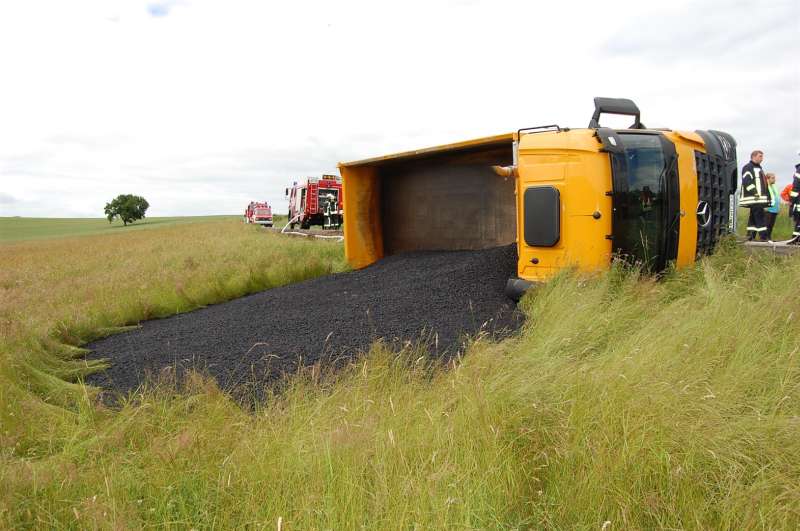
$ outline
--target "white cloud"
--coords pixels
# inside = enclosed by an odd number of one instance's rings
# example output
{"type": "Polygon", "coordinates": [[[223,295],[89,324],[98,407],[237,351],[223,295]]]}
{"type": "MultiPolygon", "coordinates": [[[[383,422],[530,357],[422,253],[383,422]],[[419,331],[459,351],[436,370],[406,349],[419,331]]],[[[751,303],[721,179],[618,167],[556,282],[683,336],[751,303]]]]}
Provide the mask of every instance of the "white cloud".
{"type": "Polygon", "coordinates": [[[756,146],[767,151],[766,166],[786,181],[800,145],[800,39],[796,26],[800,9],[795,1],[757,2],[677,2],[665,7],[627,0],[609,5],[596,2],[367,2],[125,1],[100,0],[87,2],[22,2],[0,6],[0,191],[18,201],[0,201],[0,215],[41,215],[41,204],[48,204],[47,215],[101,216],[104,203],[118,193],[137,193],[149,199],[152,215],[238,213],[249,199],[266,199],[283,211],[283,188],[297,177],[335,171],[336,162],[547,123],[585,127],[592,111],[592,96],[627,96],[638,102],[646,125],[727,130],[739,140],[740,158],[756,146]]]}

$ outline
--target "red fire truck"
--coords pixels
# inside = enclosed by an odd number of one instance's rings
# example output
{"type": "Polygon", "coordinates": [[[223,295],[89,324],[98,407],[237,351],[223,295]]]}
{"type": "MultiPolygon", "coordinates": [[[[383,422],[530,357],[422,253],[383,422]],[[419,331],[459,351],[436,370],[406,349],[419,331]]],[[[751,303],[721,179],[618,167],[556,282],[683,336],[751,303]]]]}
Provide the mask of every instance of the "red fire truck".
{"type": "Polygon", "coordinates": [[[245,214],[245,219],[246,223],[260,224],[261,225],[271,227],[273,226],[273,217],[271,207],[265,202],[251,202],[247,207],[245,214]]]}
{"type": "Polygon", "coordinates": [[[292,187],[286,189],[286,196],[289,202],[289,217],[291,229],[297,224],[303,229],[307,229],[312,225],[321,225],[323,229],[337,229],[341,228],[343,211],[341,190],[342,186],[341,177],[333,175],[322,175],[322,178],[308,178],[299,182],[294,182],[292,187]]]}

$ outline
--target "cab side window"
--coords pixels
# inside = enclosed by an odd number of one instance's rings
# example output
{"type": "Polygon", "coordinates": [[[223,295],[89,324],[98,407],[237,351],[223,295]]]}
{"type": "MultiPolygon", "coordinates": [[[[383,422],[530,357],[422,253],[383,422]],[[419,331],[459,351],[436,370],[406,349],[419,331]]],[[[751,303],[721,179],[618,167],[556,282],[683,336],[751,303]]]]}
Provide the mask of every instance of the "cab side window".
{"type": "Polygon", "coordinates": [[[527,188],[524,193],[524,237],[526,245],[534,247],[554,247],[560,239],[560,195],[558,189],[551,186],[537,186],[527,188]]]}

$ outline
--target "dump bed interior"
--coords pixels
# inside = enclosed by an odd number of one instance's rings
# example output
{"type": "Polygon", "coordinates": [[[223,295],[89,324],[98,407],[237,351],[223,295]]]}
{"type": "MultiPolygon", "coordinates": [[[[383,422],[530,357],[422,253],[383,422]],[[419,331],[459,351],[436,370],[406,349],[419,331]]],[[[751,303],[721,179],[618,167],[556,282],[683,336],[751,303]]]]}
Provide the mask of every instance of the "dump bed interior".
{"type": "Polygon", "coordinates": [[[516,237],[515,179],[498,177],[492,169],[494,165],[508,166],[513,163],[513,133],[377,158],[339,164],[343,180],[345,247],[348,260],[354,267],[363,267],[385,256],[402,252],[424,250],[475,250],[513,243],[516,237]]]}

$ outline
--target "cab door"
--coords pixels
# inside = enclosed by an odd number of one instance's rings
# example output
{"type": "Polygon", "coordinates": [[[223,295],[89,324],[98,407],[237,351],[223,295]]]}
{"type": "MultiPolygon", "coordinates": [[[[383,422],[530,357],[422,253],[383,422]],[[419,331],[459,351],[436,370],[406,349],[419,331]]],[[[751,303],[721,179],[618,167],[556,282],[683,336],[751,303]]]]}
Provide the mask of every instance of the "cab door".
{"type": "Polygon", "coordinates": [[[541,281],[551,277],[563,268],[575,266],[580,270],[591,271],[608,267],[611,254],[611,197],[606,194],[611,188],[611,172],[608,154],[599,152],[600,144],[590,130],[560,131],[526,135],[520,138],[518,161],[517,199],[518,207],[518,274],[520,278],[533,281],[541,281]]]}

